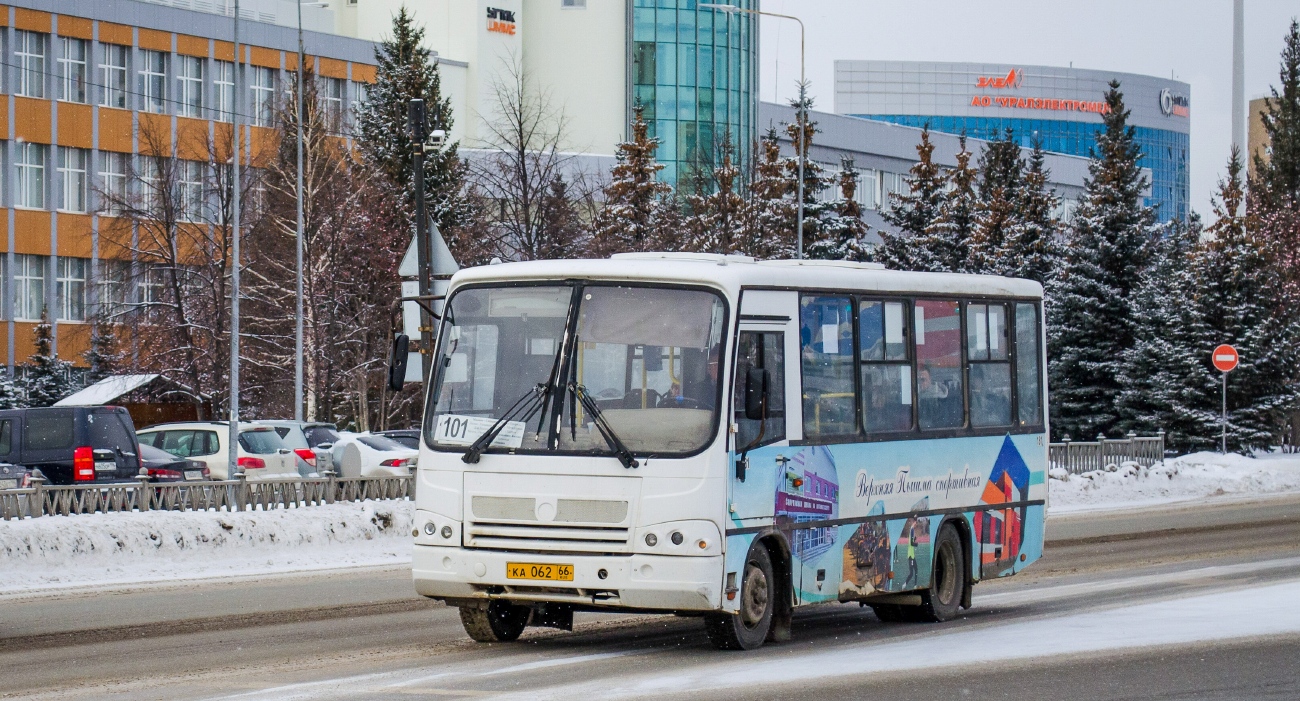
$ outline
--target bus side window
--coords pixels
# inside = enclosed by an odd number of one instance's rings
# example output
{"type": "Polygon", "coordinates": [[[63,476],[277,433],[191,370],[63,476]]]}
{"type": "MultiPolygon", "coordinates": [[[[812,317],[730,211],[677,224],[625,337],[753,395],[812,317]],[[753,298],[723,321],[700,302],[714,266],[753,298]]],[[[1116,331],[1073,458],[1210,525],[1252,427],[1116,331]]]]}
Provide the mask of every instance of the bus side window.
{"type": "Polygon", "coordinates": [[[784,393],[785,389],[784,364],[784,333],[743,331],[738,338],[738,352],[733,393],[733,420],[737,426],[735,450],[740,451],[748,447],[752,448],[785,439],[784,393]],[[746,375],[750,368],[767,369],[770,378],[766,421],[762,422],[745,418],[744,401],[746,375]],[[760,433],[760,423],[763,424],[761,441],[755,443],[760,433]]]}
{"type": "Polygon", "coordinates": [[[800,336],[804,437],[810,439],[829,436],[857,435],[854,373],[853,326],[853,304],[847,296],[802,296],[800,315],[800,336]]]}
{"type": "Polygon", "coordinates": [[[1015,305],[1015,333],[1016,383],[1018,407],[1018,422],[1020,426],[1041,425],[1041,403],[1042,389],[1041,380],[1038,318],[1036,304],[1020,303],[1015,305]]]}
{"type": "Polygon", "coordinates": [[[872,433],[907,431],[913,427],[913,393],[912,368],[907,350],[906,305],[903,301],[859,300],[859,352],[864,422],[866,431],[872,433]]]}
{"type": "Polygon", "coordinates": [[[1002,304],[967,303],[967,359],[969,364],[970,422],[973,427],[1007,426],[1011,424],[1011,375],[1009,355],[1007,308],[1002,304]]]}
{"type": "Polygon", "coordinates": [[[954,300],[923,300],[916,300],[914,309],[915,323],[914,341],[916,350],[918,410],[920,428],[925,429],[958,428],[965,424],[962,373],[962,328],[959,303],[954,300]]]}

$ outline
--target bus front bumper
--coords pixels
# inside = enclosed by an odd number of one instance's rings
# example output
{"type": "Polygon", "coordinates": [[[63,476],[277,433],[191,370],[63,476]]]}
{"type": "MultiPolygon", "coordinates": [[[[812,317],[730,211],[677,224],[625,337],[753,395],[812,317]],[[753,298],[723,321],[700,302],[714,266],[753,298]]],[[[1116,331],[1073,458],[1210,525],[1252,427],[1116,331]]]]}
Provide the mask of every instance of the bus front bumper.
{"type": "Polygon", "coordinates": [[[413,557],[413,576],[416,592],[426,597],[456,599],[483,599],[498,598],[518,601],[561,602],[588,605],[676,611],[715,611],[722,607],[723,556],[665,556],[636,554],[613,556],[570,555],[547,555],[532,553],[511,553],[416,544],[413,557]],[[507,563],[572,566],[573,581],[546,581],[507,578],[507,563]]]}

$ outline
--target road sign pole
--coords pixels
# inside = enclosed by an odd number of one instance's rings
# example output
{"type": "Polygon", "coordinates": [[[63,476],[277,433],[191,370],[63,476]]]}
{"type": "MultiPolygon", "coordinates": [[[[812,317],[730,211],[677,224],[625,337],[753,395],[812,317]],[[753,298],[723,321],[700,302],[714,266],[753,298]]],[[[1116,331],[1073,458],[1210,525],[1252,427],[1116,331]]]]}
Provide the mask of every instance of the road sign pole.
{"type": "Polygon", "coordinates": [[[1233,346],[1226,344],[1221,344],[1214,349],[1211,354],[1211,362],[1214,368],[1219,370],[1222,375],[1221,404],[1221,454],[1226,454],[1226,432],[1227,424],[1226,401],[1226,391],[1227,375],[1238,366],[1240,358],[1238,352],[1233,346]]]}
{"type": "Polygon", "coordinates": [[[1226,383],[1228,372],[1222,372],[1222,394],[1221,417],[1221,454],[1226,455],[1226,427],[1227,423],[1226,414],[1226,383]]]}

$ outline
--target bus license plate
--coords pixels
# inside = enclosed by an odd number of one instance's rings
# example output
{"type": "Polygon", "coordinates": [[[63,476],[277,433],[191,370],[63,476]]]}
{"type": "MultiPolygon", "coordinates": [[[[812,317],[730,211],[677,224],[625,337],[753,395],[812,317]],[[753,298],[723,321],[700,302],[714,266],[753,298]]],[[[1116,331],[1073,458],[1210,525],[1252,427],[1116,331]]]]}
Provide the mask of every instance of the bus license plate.
{"type": "Polygon", "coordinates": [[[520,579],[550,581],[573,581],[573,565],[565,564],[507,563],[507,578],[512,579],[520,579]]]}
{"type": "Polygon", "coordinates": [[[93,468],[97,471],[117,471],[117,465],[115,461],[96,461],[93,468]]]}

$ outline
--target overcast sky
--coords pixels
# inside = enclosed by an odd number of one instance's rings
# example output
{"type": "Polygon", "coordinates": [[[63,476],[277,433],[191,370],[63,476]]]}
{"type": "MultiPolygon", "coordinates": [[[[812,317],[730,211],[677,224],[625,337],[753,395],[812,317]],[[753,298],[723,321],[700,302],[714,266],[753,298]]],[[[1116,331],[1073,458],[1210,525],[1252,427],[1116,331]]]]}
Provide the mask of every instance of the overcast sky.
{"type": "MultiPolygon", "coordinates": [[[[807,30],[806,69],[818,110],[833,111],[833,62],[838,59],[965,61],[1076,67],[1174,77],[1192,85],[1190,200],[1193,208],[1208,218],[1212,192],[1224,169],[1230,146],[1232,0],[901,0],[761,0],[762,10],[800,16],[807,30]]],[[[1300,15],[1298,0],[1245,0],[1246,100],[1265,95],[1278,78],[1279,59],[1290,18],[1300,15]]],[[[788,99],[794,95],[799,73],[799,25],[786,19],[762,18],[760,92],[763,100],[788,99]]]]}

